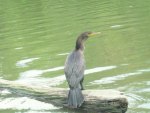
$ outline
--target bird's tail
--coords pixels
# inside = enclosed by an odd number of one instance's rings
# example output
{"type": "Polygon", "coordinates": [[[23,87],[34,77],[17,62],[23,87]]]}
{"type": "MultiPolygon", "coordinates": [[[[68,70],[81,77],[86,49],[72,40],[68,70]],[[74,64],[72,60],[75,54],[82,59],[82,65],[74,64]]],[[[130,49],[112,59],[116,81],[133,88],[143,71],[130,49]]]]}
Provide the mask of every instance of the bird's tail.
{"type": "Polygon", "coordinates": [[[73,88],[69,90],[68,99],[68,105],[71,107],[76,108],[81,106],[84,101],[84,98],[80,88],[73,88]]]}

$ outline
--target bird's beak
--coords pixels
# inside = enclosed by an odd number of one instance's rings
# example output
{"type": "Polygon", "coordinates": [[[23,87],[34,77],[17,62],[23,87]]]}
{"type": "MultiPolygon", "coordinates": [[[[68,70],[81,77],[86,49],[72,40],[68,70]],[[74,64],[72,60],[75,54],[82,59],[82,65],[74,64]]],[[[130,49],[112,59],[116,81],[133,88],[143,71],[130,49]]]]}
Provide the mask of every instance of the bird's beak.
{"type": "Polygon", "coordinates": [[[101,34],[101,32],[94,32],[88,35],[90,37],[101,34]]]}

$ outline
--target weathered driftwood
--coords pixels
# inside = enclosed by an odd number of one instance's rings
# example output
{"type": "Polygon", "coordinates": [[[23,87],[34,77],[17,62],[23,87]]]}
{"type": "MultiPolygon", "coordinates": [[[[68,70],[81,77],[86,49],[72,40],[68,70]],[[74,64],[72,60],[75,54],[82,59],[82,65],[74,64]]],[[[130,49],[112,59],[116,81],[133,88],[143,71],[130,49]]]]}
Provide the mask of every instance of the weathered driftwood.
{"type": "MultiPolygon", "coordinates": [[[[85,101],[83,105],[79,110],[80,110],[84,111],[81,113],[124,113],[127,111],[128,103],[127,98],[120,92],[115,90],[109,89],[105,89],[107,90],[85,90],[84,89],[83,94],[85,98],[85,101]]],[[[68,93],[68,89],[61,88],[57,88],[51,87],[50,88],[46,87],[39,87],[28,85],[21,84],[14,81],[12,81],[4,80],[0,79],[0,87],[3,88],[8,88],[15,92],[20,93],[22,93],[26,95],[28,94],[32,96],[43,98],[47,101],[52,103],[55,105],[59,106],[63,106],[65,103],[66,98],[68,93]]]]}

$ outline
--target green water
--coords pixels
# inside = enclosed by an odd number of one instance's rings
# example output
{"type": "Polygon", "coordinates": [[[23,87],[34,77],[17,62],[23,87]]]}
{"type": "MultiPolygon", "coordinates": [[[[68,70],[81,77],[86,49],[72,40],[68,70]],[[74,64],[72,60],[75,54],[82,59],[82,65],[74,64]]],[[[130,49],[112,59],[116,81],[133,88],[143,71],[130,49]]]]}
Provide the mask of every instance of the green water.
{"type": "MultiPolygon", "coordinates": [[[[74,49],[76,37],[83,31],[101,31],[101,36],[97,36],[88,40],[85,45],[86,73],[84,84],[86,89],[108,89],[113,88],[124,92],[128,96],[129,104],[129,108],[127,113],[150,113],[150,35],[150,0],[41,0],[1,0],[0,5],[0,78],[3,79],[11,80],[25,84],[30,84],[43,86],[67,87],[67,83],[65,82],[63,68],[66,57],[70,51],[74,49]]],[[[56,108],[49,103],[43,102],[27,97],[17,97],[9,92],[8,90],[0,90],[0,112],[3,113],[60,113],[69,112],[56,108]]]]}

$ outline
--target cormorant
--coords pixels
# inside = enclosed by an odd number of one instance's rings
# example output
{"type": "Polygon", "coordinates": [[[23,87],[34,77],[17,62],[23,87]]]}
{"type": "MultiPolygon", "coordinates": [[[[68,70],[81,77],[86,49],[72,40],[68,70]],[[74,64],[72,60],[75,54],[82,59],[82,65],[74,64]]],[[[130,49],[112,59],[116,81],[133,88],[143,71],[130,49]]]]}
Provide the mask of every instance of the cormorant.
{"type": "Polygon", "coordinates": [[[75,48],[68,56],[65,63],[65,70],[64,68],[66,78],[70,89],[68,94],[67,105],[72,108],[76,108],[80,107],[83,103],[84,102],[84,98],[81,90],[85,89],[83,87],[84,73],[85,67],[84,52],[83,54],[84,50],[84,43],[88,38],[89,37],[93,36],[94,35],[98,34],[101,32],[94,33],[96,32],[85,32],[81,34],[77,37],[76,44],[75,48]]]}

